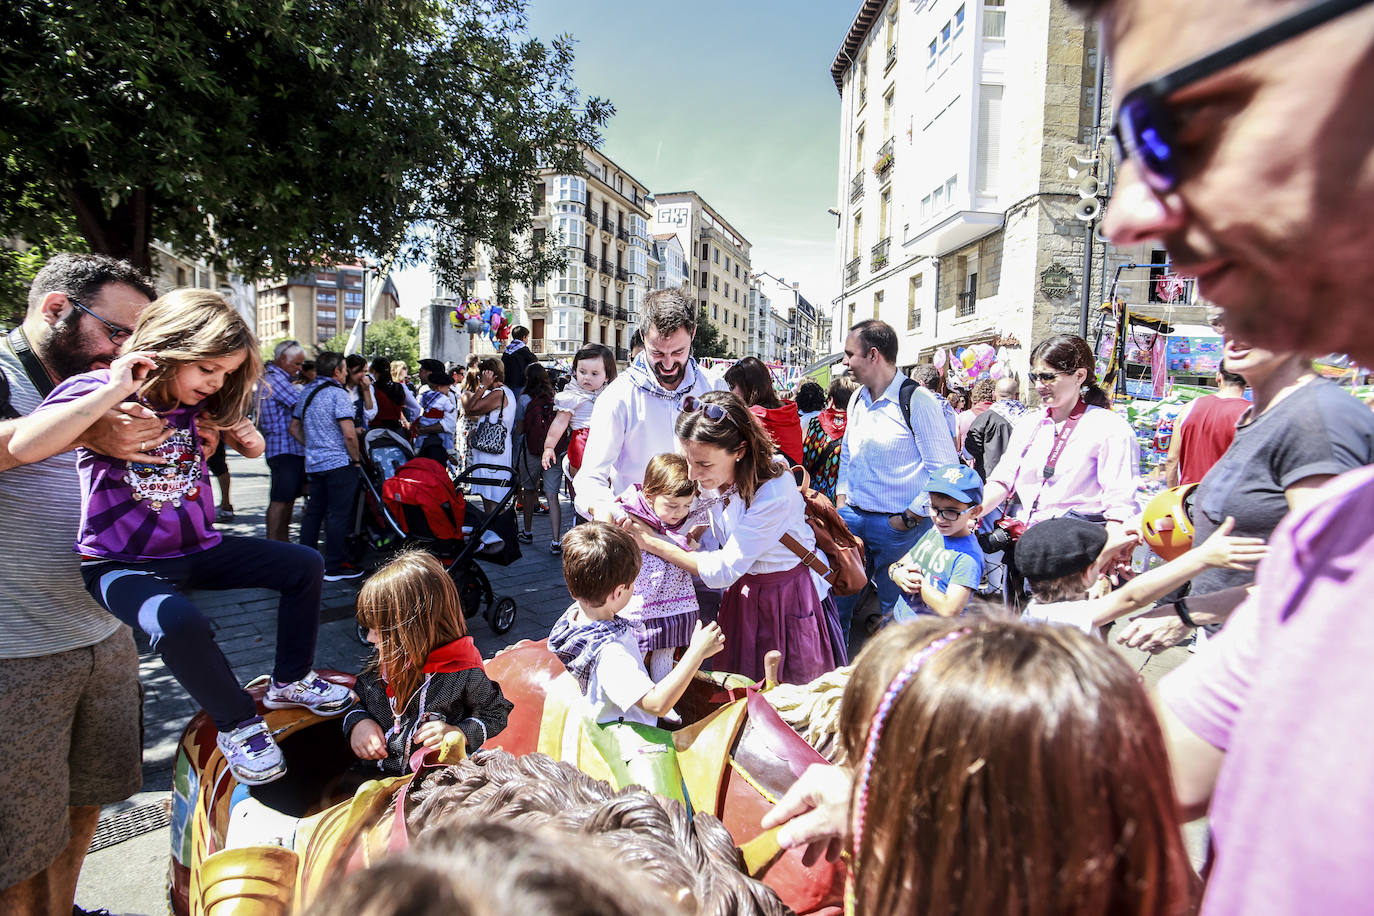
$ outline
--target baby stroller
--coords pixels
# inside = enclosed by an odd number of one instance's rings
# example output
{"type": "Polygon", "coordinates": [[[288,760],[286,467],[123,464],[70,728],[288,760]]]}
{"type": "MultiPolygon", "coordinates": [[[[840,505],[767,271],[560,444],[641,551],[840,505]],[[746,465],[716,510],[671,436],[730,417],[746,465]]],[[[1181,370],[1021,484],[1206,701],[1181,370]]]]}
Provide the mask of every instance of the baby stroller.
{"type": "Polygon", "coordinates": [[[502,485],[513,483],[511,468],[476,463],[455,478],[447,467],[427,458],[416,458],[410,442],[393,430],[377,429],[369,431],[364,440],[358,532],[374,549],[385,553],[408,547],[420,548],[441,560],[457,587],[466,618],[481,612],[494,633],[503,635],[513,626],[517,608],[514,600],[506,595],[498,598],[478,560],[507,566],[521,557],[514,510],[515,492],[513,485],[491,514],[464,499],[456,487],[463,483],[502,485]]]}

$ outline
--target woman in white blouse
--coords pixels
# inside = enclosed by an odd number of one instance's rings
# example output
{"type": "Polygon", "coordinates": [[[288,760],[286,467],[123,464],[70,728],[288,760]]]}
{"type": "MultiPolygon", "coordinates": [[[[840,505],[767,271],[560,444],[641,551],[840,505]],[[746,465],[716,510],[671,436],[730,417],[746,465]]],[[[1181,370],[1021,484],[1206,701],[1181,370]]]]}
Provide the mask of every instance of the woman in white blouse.
{"type": "Polygon", "coordinates": [[[649,528],[629,519],[621,523],[646,550],[697,575],[711,588],[726,588],[717,620],[725,634],[725,647],[717,667],[758,679],[764,676],[764,655],[775,648],[782,653],[781,681],[803,684],[847,661],[828,587],[779,539],[789,532],[806,552],[815,548],[815,536],[806,522],[802,497],[786,465],[779,460],[771,437],[738,397],[726,392],[714,392],[685,399],[674,430],[689,467],[689,476],[696,481],[719,549],[689,552],[655,535],[649,528]]]}

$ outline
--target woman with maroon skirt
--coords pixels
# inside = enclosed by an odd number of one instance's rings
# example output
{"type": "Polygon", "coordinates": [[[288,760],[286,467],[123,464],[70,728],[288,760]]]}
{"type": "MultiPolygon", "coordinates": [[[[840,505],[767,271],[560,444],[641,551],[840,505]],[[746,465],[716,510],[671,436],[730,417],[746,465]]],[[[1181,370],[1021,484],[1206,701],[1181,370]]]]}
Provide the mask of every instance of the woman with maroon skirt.
{"type": "Polygon", "coordinates": [[[803,684],[847,662],[829,589],[779,538],[790,533],[804,552],[814,549],[815,537],[805,520],[803,499],[768,433],[737,396],[719,391],[685,399],[674,431],[688,463],[688,474],[701,488],[701,502],[719,549],[689,552],[657,535],[649,528],[628,518],[620,524],[634,535],[643,549],[700,577],[711,588],[726,588],[717,620],[725,633],[725,650],[717,659],[717,667],[758,679],[764,676],[764,655],[775,648],[782,653],[781,681],[803,684]]]}

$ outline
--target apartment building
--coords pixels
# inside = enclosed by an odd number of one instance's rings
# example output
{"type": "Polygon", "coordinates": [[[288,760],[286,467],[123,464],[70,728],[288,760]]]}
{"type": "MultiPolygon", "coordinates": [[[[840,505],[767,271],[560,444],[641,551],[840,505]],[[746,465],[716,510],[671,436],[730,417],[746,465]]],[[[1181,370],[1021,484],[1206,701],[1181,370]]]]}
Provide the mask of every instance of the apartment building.
{"type": "Polygon", "coordinates": [[[751,274],[749,241],[694,190],[654,194],[653,229],[656,236],[670,234],[675,235],[685,254],[686,276],[707,319],[717,327],[731,355],[742,356],[750,352],[748,345],[749,294],[751,274]]]}
{"type": "MultiPolygon", "coordinates": [[[[1116,248],[1094,237],[1078,210],[1090,210],[1078,184],[1090,175],[1108,175],[1093,140],[1103,140],[1111,112],[1096,107],[1099,45],[1095,28],[1071,14],[1060,0],[915,0],[864,0],[833,61],[830,72],[841,97],[838,256],[842,294],[832,305],[832,349],[841,350],[846,329],[862,318],[879,317],[899,331],[899,365],[928,361],[935,351],[985,342],[1010,348],[1014,368],[1023,371],[1033,342],[1058,332],[1078,332],[1086,248],[1093,252],[1087,294],[1093,310],[1111,295],[1113,279],[1159,274],[1163,252],[1116,248]]],[[[1145,278],[1115,291],[1144,310],[1178,318],[1178,303],[1151,303],[1154,284],[1145,278]]]]}
{"type": "Polygon", "coordinates": [[[659,270],[649,285],[650,289],[675,288],[690,284],[690,273],[684,249],[677,235],[673,233],[658,233],[653,236],[653,250],[651,255],[659,265],[659,270]]]}
{"type": "MultiPolygon", "coordinates": [[[[791,366],[803,367],[815,361],[829,345],[829,340],[819,337],[820,325],[818,311],[801,293],[797,282],[789,282],[766,271],[759,271],[753,285],[761,290],[771,309],[779,315],[779,320],[770,323],[784,335],[776,359],[791,366]]],[[[751,308],[751,321],[771,322],[763,310],[751,308]]]]}
{"type": "Polygon", "coordinates": [[[334,336],[351,332],[355,321],[364,316],[365,303],[369,303],[366,321],[373,322],[395,318],[399,307],[399,294],[390,276],[385,279],[380,290],[372,288],[378,278],[359,263],[320,269],[260,288],[257,292],[257,335],[263,343],[286,338],[297,339],[310,352],[334,336]]]}
{"type": "MultiPolygon", "coordinates": [[[[465,296],[500,305],[512,322],[530,327],[530,347],[540,356],[568,358],[586,343],[606,344],[624,361],[648,284],[651,241],[648,229],[648,195],[645,186],[597,149],[583,149],[584,173],[563,175],[550,169],[542,170],[534,189],[534,237],[541,243],[551,235],[566,256],[564,269],[530,287],[518,282],[507,291],[498,291],[491,268],[490,251],[481,246],[460,290],[437,290],[432,308],[453,309],[465,296]]],[[[478,338],[478,352],[496,352],[489,340],[478,338]]],[[[440,323],[427,320],[421,325],[439,327],[440,323]]]]}

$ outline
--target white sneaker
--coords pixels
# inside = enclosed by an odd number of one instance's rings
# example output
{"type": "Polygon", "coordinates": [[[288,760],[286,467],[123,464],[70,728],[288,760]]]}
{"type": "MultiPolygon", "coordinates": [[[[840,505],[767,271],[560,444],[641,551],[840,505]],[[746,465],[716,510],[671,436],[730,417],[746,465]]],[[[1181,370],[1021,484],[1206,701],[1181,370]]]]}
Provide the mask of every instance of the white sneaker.
{"type": "Polygon", "coordinates": [[[237,781],[245,785],[254,786],[272,782],[285,774],[286,766],[281,751],[261,716],[249,720],[230,732],[220,732],[217,737],[217,743],[237,781]]]}
{"type": "Polygon", "coordinates": [[[273,709],[292,707],[301,707],[309,709],[319,715],[328,717],[339,714],[349,707],[356,699],[355,694],[347,688],[324,679],[312,670],[303,678],[290,684],[278,685],[274,681],[270,684],[263,701],[264,705],[273,709]]]}

